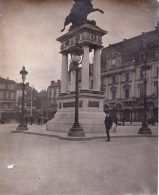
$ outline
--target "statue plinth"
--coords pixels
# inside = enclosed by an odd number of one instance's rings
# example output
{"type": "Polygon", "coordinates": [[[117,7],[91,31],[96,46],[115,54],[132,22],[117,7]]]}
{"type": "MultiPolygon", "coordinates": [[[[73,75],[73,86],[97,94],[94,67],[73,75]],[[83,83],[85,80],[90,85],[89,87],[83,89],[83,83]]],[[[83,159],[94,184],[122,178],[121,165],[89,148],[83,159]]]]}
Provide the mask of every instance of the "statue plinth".
{"type": "MultiPolygon", "coordinates": [[[[104,124],[105,114],[103,111],[103,102],[104,96],[99,94],[85,93],[80,93],[79,96],[79,121],[80,125],[84,130],[85,133],[92,132],[105,132],[105,128],[104,124]]],[[[74,94],[68,94],[70,95],[65,95],[58,98],[58,110],[56,114],[55,113],[55,118],[48,122],[47,125],[47,130],[61,131],[68,132],[69,130],[72,126],[74,122],[74,115],[75,115],[74,111],[75,101],[74,94]]]]}
{"type": "Polygon", "coordinates": [[[100,48],[104,47],[102,45],[102,36],[108,33],[107,31],[103,30],[102,29],[95,25],[96,26],[87,23],[83,23],[85,24],[79,25],[75,27],[71,30],[65,34],[56,39],[58,40],[57,41],[61,42],[61,49],[60,53],[65,53],[63,52],[70,53],[72,49],[77,43],[82,46],[85,44],[89,44],[90,49],[93,49],[98,47],[100,48]]]}

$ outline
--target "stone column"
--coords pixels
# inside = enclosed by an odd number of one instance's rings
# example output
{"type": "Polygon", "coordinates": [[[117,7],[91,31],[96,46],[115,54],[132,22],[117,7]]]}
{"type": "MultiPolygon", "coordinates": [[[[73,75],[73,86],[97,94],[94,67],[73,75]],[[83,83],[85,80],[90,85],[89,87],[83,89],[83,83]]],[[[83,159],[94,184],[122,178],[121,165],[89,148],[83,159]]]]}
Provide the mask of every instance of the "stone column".
{"type": "Polygon", "coordinates": [[[68,90],[68,54],[64,53],[62,55],[62,61],[61,76],[61,94],[67,94],[68,90]]]}
{"type": "Polygon", "coordinates": [[[81,87],[81,91],[89,91],[89,47],[88,45],[84,45],[83,48],[84,54],[82,64],[82,78],[81,87]]]}
{"type": "Polygon", "coordinates": [[[71,81],[70,92],[75,92],[75,79],[76,75],[75,77],[75,71],[73,71],[75,70],[71,71],[71,81]]]}
{"type": "Polygon", "coordinates": [[[100,49],[98,48],[96,49],[94,49],[94,69],[93,73],[94,77],[94,84],[93,91],[100,92],[100,69],[101,65],[100,58],[100,49]]]}

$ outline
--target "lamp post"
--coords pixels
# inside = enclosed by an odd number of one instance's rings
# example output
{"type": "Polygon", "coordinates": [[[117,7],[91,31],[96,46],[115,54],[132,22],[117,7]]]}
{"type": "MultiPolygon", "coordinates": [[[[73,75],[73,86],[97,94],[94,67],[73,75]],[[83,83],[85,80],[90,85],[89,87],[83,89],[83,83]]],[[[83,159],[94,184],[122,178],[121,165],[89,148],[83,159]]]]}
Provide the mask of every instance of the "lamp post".
{"type": "Polygon", "coordinates": [[[27,126],[24,119],[24,97],[25,83],[26,76],[28,73],[25,69],[24,65],[22,69],[20,72],[20,73],[22,76],[22,82],[23,80],[22,85],[22,105],[21,116],[21,120],[19,126],[18,125],[17,130],[28,130],[27,126]]]}
{"type": "Polygon", "coordinates": [[[144,88],[144,112],[142,124],[142,127],[139,129],[138,134],[152,134],[152,133],[149,127],[148,128],[147,115],[147,81],[146,74],[147,70],[148,70],[152,67],[146,63],[148,62],[146,62],[145,60],[144,65],[142,65],[141,70],[142,70],[144,75],[143,74],[144,78],[143,80],[144,88]]]}
{"type": "Polygon", "coordinates": [[[76,46],[73,50],[71,56],[72,62],[74,66],[76,80],[75,81],[75,112],[74,123],[68,134],[68,136],[77,137],[84,137],[85,135],[85,134],[82,128],[79,123],[79,114],[78,110],[79,104],[79,86],[78,73],[79,67],[78,67],[79,65],[82,61],[82,56],[83,52],[82,48],[78,45],[76,45],[76,46]]]}

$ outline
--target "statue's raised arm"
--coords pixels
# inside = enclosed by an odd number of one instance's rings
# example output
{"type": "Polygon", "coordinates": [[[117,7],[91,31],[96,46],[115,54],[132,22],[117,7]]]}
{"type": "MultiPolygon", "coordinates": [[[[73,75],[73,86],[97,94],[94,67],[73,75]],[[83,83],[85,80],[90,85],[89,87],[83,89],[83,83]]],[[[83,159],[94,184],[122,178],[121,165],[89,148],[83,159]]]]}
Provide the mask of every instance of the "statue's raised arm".
{"type": "Polygon", "coordinates": [[[72,8],[70,13],[66,18],[64,24],[64,28],[60,31],[62,32],[64,31],[66,26],[71,23],[72,23],[72,27],[79,25],[83,23],[90,23],[94,25],[96,24],[94,20],[93,21],[87,20],[88,13],[89,14],[93,12],[98,11],[103,14],[104,13],[101,9],[95,8],[94,9],[91,1],[93,0],[74,0],[75,2],[72,8]]]}

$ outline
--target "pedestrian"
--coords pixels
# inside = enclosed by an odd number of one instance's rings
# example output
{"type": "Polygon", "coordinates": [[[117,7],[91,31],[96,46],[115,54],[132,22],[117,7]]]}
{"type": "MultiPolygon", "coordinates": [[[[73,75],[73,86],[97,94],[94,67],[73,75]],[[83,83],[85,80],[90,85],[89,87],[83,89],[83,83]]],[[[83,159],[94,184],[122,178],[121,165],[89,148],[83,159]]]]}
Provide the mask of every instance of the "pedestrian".
{"type": "Polygon", "coordinates": [[[123,116],[122,121],[124,127],[125,124],[125,116],[123,116]]]}
{"type": "Polygon", "coordinates": [[[41,115],[41,125],[45,124],[44,123],[44,117],[45,116],[41,115]]]}
{"type": "Polygon", "coordinates": [[[109,132],[111,128],[113,123],[112,118],[109,113],[110,112],[106,112],[106,114],[105,121],[104,121],[106,129],[107,139],[106,141],[110,141],[110,137],[109,132]]]}
{"type": "Polygon", "coordinates": [[[34,124],[33,123],[33,117],[31,115],[30,120],[30,125],[34,124]]]}
{"type": "Polygon", "coordinates": [[[28,125],[28,117],[26,115],[25,120],[26,125],[28,125]]]}
{"type": "Polygon", "coordinates": [[[48,120],[48,117],[46,115],[44,119],[44,122],[45,126],[48,120]]]}
{"type": "Polygon", "coordinates": [[[38,125],[42,124],[41,123],[41,117],[39,115],[38,120],[38,125]]]}

